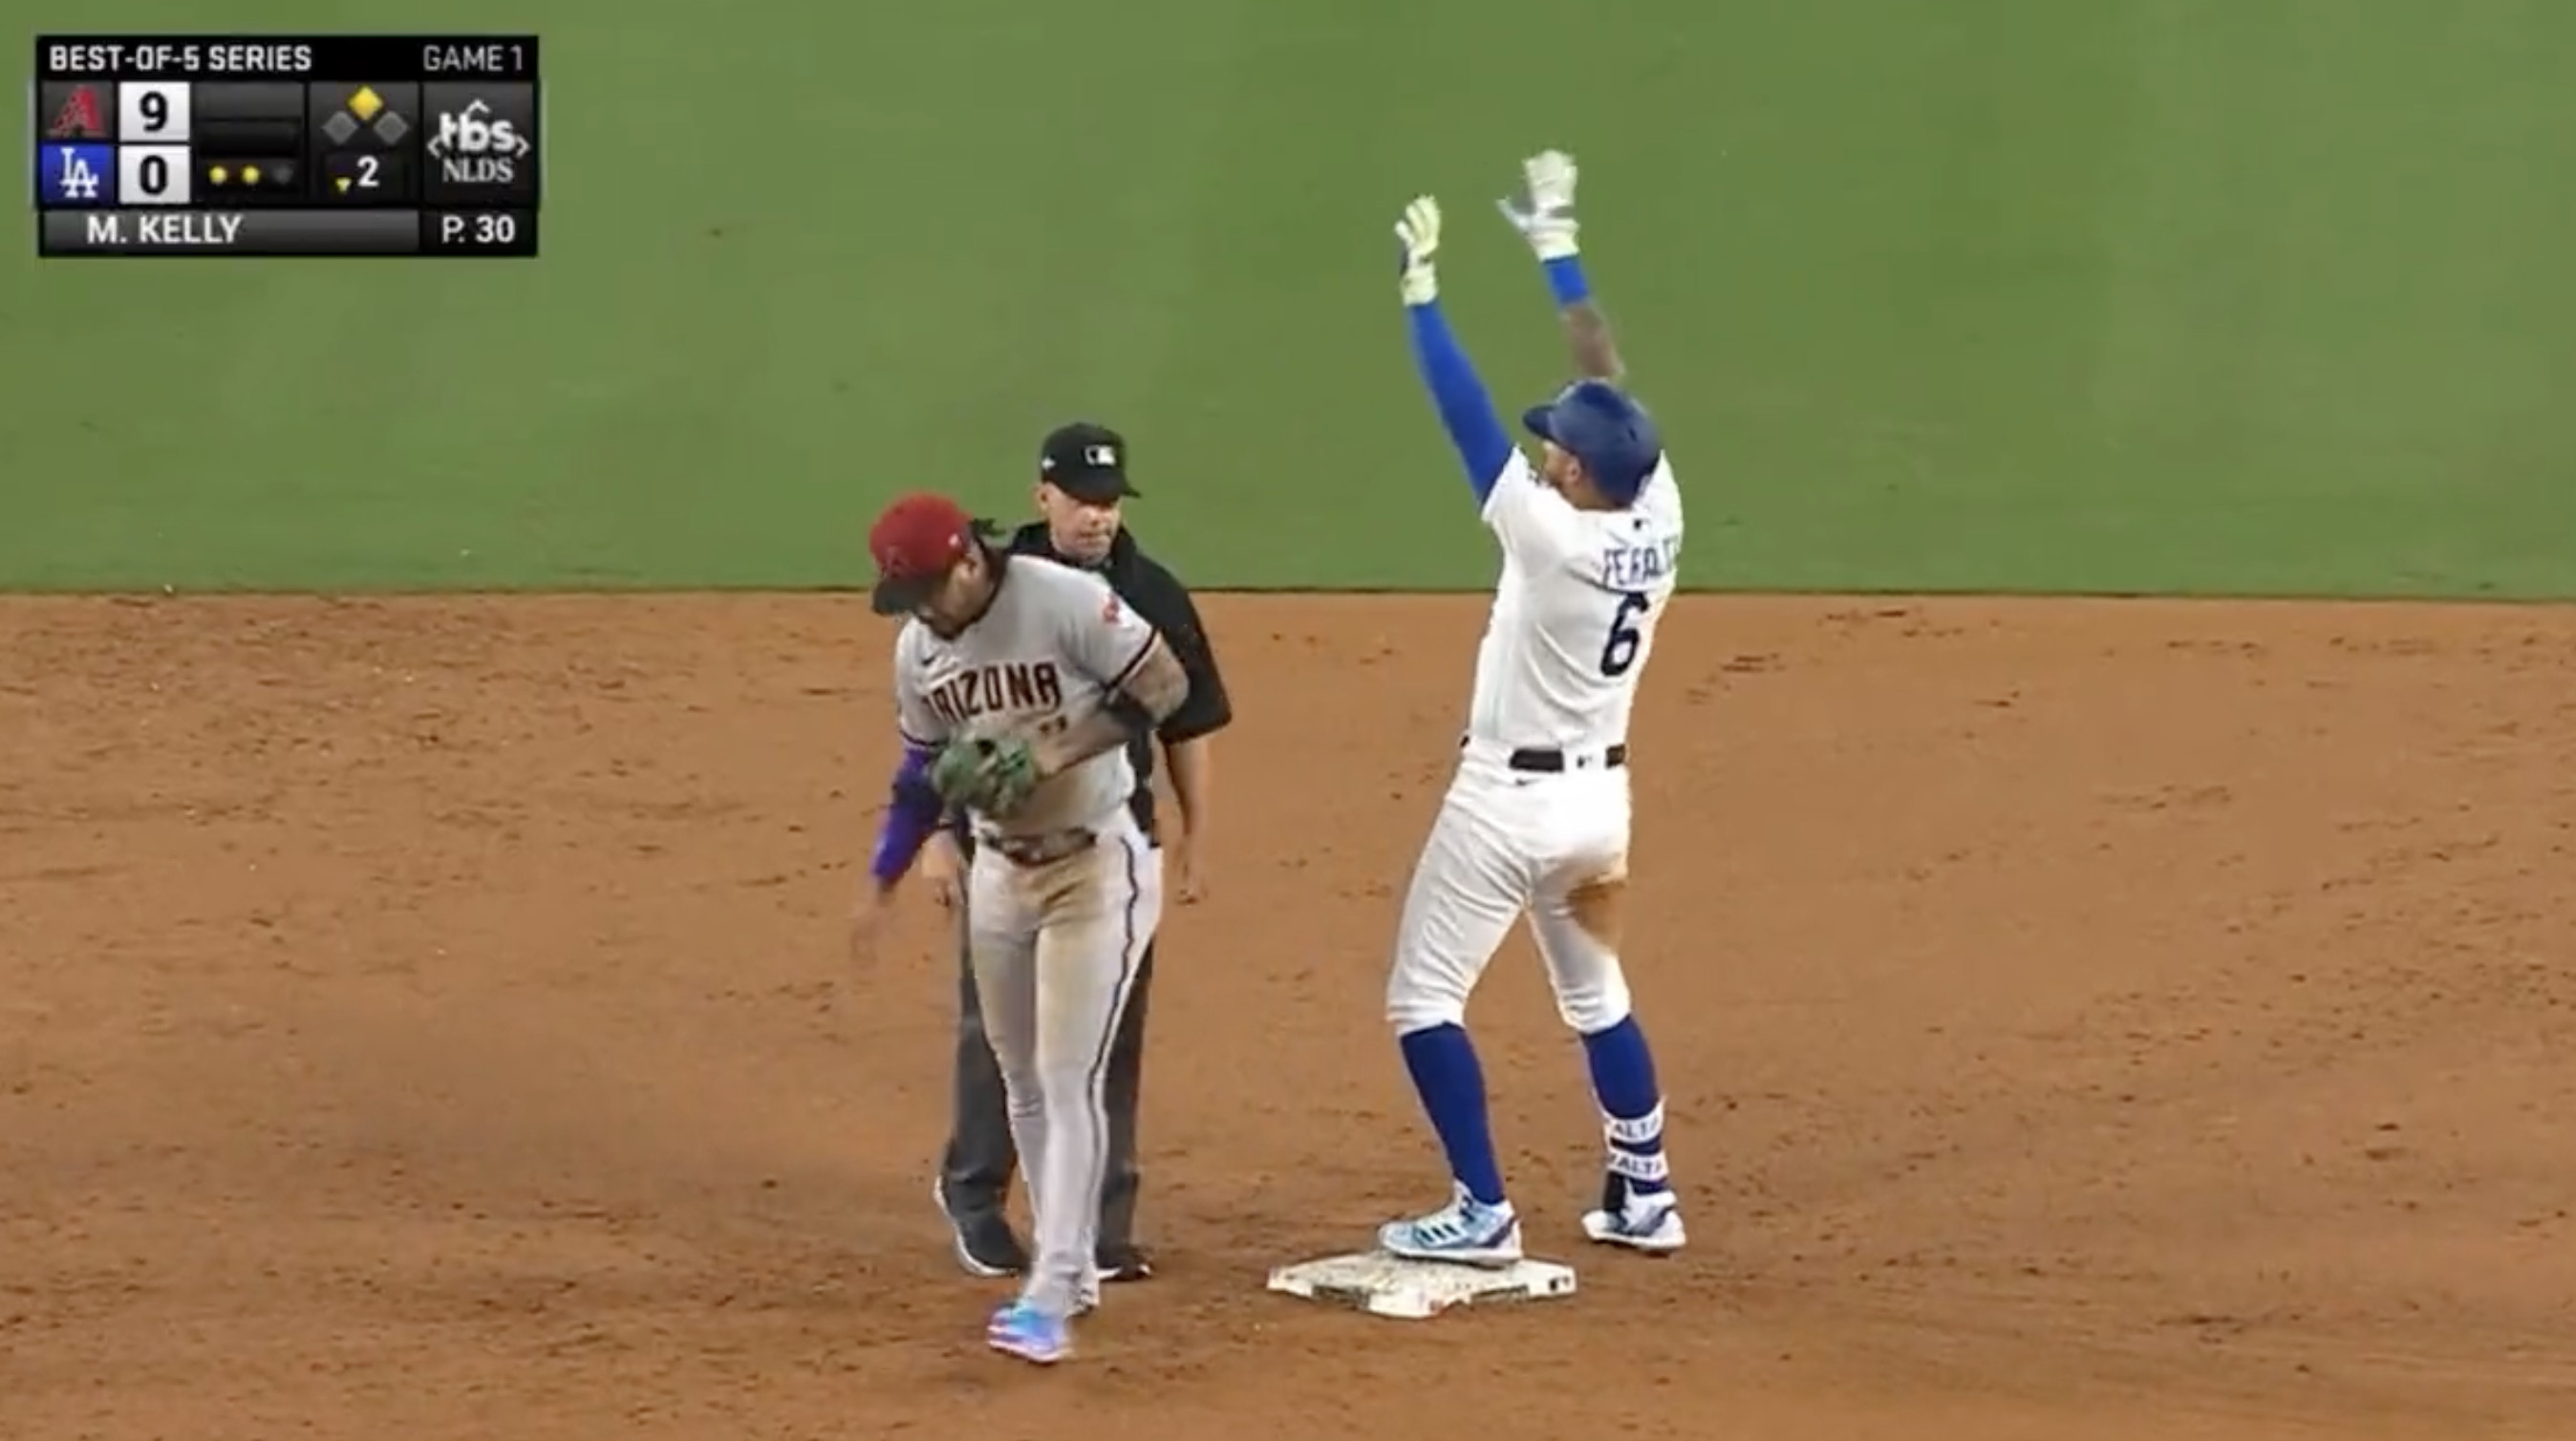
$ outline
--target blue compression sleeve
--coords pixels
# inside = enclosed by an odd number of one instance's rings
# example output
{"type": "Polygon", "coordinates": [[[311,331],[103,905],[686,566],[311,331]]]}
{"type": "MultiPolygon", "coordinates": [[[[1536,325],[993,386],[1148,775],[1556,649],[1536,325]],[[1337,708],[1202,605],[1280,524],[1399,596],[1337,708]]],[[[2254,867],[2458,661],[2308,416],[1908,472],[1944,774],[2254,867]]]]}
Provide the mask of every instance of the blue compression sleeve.
{"type": "Polygon", "coordinates": [[[1418,370],[1457,451],[1471,489],[1480,506],[1487,500],[1513,450],[1512,444],[1477,373],[1451,331],[1436,301],[1408,307],[1412,345],[1418,370]]]}
{"type": "Polygon", "coordinates": [[[940,825],[945,806],[928,778],[933,752],[907,746],[892,781],[890,802],[884,816],[871,869],[879,884],[891,885],[908,871],[923,847],[940,825]]]}
{"type": "Polygon", "coordinates": [[[1578,256],[1567,256],[1545,261],[1543,267],[1555,303],[1562,308],[1582,303],[1590,298],[1589,286],[1578,256]]]}

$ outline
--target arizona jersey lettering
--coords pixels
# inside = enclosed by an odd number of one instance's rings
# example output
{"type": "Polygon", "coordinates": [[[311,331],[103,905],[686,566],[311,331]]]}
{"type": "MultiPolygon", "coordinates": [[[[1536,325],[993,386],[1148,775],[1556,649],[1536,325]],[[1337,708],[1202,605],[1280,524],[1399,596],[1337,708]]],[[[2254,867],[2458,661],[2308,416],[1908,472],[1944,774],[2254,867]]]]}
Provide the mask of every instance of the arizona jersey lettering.
{"type": "MultiPolygon", "coordinates": [[[[1153,627],[1123,603],[1101,578],[1039,557],[1019,556],[1008,561],[988,612],[955,638],[943,638],[917,618],[907,622],[895,642],[894,681],[900,729],[908,745],[935,749],[952,738],[1054,734],[1101,705],[1147,656],[1157,636],[1153,627]]],[[[1124,747],[1104,752],[1042,783],[1008,820],[977,815],[978,827],[994,833],[1031,835],[1068,829],[1104,827],[1123,812],[1137,782],[1124,747]]]]}

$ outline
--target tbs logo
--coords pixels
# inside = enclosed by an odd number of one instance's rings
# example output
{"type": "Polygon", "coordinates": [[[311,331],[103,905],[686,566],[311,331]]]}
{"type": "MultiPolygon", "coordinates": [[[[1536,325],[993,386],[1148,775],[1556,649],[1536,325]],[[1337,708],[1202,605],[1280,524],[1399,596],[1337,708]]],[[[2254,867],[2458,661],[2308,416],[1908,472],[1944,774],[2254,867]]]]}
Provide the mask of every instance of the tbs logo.
{"type": "Polygon", "coordinates": [[[479,98],[470,102],[461,113],[441,111],[435,136],[427,143],[427,152],[440,160],[442,180],[452,184],[509,185],[517,180],[516,163],[532,149],[529,141],[508,118],[493,118],[491,107],[479,98]]]}

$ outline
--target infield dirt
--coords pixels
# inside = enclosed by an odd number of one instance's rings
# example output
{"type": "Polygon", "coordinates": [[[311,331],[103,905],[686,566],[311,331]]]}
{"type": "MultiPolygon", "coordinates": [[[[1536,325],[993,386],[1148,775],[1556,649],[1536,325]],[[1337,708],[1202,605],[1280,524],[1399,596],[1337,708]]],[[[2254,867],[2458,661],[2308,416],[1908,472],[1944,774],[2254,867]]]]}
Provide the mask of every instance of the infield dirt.
{"type": "Polygon", "coordinates": [[[1378,1013],[1393,911],[1450,763],[1482,606],[1472,599],[1213,597],[1207,605],[1242,717],[1222,743],[1213,897],[1168,918],[1147,1062],[1145,1225],[1163,1275],[1111,1293],[1073,1366],[1040,1374],[981,1349],[995,1287],[957,1274],[927,1188],[944,1121],[954,973],[933,911],[913,896],[873,973],[853,974],[839,923],[891,756],[882,625],[849,598],[0,601],[0,1435],[32,1438],[1087,1437],[1874,1438],[2459,1437],[2576,1434],[2576,612],[2507,608],[1689,598],[1668,621],[1635,734],[1639,818],[1632,972],[1665,1072],[1697,1246],[1666,1264],[1591,1253],[1570,1237],[1594,1182],[1598,1122],[1524,940],[1501,956],[1473,1013],[1534,1248],[1578,1265],[1575,1299],[1408,1325],[1263,1294],[1268,1266],[1363,1246],[1378,1220],[1439,1199],[1440,1173],[1378,1013]]]}

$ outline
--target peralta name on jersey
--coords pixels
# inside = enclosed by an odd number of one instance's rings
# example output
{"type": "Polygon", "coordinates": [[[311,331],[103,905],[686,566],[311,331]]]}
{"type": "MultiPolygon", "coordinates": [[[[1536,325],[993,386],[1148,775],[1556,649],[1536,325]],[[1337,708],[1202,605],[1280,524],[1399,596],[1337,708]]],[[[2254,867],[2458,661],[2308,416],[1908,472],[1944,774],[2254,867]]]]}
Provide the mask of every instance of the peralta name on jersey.
{"type": "Polygon", "coordinates": [[[1675,536],[1651,546],[1622,546],[1606,548],[1601,554],[1598,580],[1603,587],[1616,590],[1650,589],[1674,573],[1682,541],[1675,536]]]}

